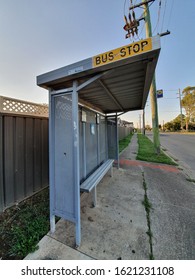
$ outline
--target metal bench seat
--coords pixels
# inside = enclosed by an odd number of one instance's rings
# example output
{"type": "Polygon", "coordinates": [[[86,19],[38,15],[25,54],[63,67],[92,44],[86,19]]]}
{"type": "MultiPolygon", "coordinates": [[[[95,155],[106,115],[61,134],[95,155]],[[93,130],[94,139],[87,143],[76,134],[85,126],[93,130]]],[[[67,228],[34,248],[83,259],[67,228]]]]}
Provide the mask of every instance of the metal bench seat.
{"type": "Polygon", "coordinates": [[[112,168],[114,160],[112,159],[110,159],[105,162],[85,180],[80,186],[81,193],[82,192],[89,192],[93,191],[93,203],[95,207],[96,205],[96,187],[97,185],[108,171],[111,170],[111,178],[112,176],[112,168]]]}

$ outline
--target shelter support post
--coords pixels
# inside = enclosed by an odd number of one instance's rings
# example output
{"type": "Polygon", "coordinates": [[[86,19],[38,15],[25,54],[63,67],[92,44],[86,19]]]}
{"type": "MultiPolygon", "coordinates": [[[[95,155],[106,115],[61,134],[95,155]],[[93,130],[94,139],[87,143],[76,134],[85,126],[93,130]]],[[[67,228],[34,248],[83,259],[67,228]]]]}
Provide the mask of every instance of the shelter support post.
{"type": "Polygon", "coordinates": [[[51,214],[53,215],[50,215],[50,230],[52,234],[55,232],[55,215],[51,214]]]}
{"type": "Polygon", "coordinates": [[[82,123],[83,137],[83,148],[82,146],[83,150],[83,176],[85,180],[87,175],[86,160],[86,123],[84,122],[82,123]]]}
{"type": "Polygon", "coordinates": [[[118,169],[119,167],[119,151],[118,134],[118,117],[117,112],[115,115],[107,116],[106,119],[106,124],[107,132],[106,130],[107,140],[108,158],[111,159],[115,159],[115,167],[116,165],[118,169]]]}
{"type": "Polygon", "coordinates": [[[116,153],[117,167],[119,170],[119,146],[118,131],[118,117],[116,112],[115,123],[116,121],[116,132],[115,130],[116,136],[116,153]]]}
{"type": "Polygon", "coordinates": [[[81,240],[81,233],[80,212],[80,185],[79,164],[79,131],[78,110],[78,96],[77,85],[77,81],[74,81],[73,83],[72,104],[72,111],[73,131],[73,156],[74,176],[74,184],[76,192],[75,193],[75,213],[76,233],[76,246],[80,246],[81,240]]]}
{"type": "Polygon", "coordinates": [[[97,201],[97,193],[96,188],[98,187],[94,187],[94,189],[92,191],[93,203],[93,207],[96,207],[97,201]]]}
{"type": "Polygon", "coordinates": [[[96,117],[97,131],[97,155],[98,167],[100,164],[100,130],[99,125],[98,116],[96,113],[96,117]]]}
{"type": "Polygon", "coordinates": [[[0,212],[3,211],[5,205],[4,204],[4,197],[3,180],[3,164],[4,166],[3,161],[3,136],[2,138],[3,132],[3,118],[0,114],[0,212]]]}
{"type": "Polygon", "coordinates": [[[105,151],[106,155],[106,159],[108,159],[108,119],[106,116],[105,121],[105,125],[106,123],[105,128],[105,141],[106,153],[105,151]]]}
{"type": "Polygon", "coordinates": [[[54,103],[52,99],[51,89],[49,92],[49,153],[50,157],[49,168],[49,173],[50,191],[50,229],[51,233],[54,233],[55,231],[55,221],[54,206],[55,205],[54,198],[54,176],[53,172],[54,168],[54,156],[53,137],[53,133],[54,121],[53,117],[54,113],[54,103]]]}

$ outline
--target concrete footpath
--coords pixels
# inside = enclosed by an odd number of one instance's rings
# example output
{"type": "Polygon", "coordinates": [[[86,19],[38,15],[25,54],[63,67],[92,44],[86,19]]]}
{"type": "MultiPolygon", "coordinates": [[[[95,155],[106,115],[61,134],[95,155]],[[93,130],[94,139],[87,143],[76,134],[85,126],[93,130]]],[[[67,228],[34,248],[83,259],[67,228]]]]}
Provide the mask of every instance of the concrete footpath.
{"type": "Polygon", "coordinates": [[[137,135],[134,135],[130,145],[124,150],[120,156],[120,169],[114,168],[113,177],[106,175],[97,187],[97,199],[98,205],[92,209],[91,199],[91,195],[85,194],[81,195],[81,225],[82,239],[81,246],[75,250],[74,245],[75,241],[74,227],[72,223],[61,220],[56,224],[56,231],[52,236],[49,232],[39,243],[39,249],[33,253],[29,254],[25,259],[30,260],[66,260],[107,259],[114,260],[118,259],[127,260],[149,260],[151,253],[155,259],[163,260],[182,259],[195,259],[195,184],[186,180],[184,173],[176,167],[166,165],[143,162],[135,160],[137,151],[137,135]],[[148,222],[146,217],[146,213],[143,202],[145,194],[152,205],[150,213],[150,224],[152,235],[152,240],[148,235],[148,222]]]}

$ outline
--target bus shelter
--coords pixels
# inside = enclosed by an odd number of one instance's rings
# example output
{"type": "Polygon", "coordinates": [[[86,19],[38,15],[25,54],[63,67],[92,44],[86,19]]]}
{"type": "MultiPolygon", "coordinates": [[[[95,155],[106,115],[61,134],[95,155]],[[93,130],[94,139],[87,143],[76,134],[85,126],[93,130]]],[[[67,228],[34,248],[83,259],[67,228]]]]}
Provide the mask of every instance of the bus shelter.
{"type": "Polygon", "coordinates": [[[55,232],[55,216],[57,216],[74,223],[76,230],[76,245],[79,246],[81,241],[80,198],[80,186],[89,176],[93,176],[98,168],[109,159],[113,159],[117,162],[119,157],[118,144],[117,119],[119,115],[129,111],[144,109],[160,51],[160,36],[155,36],[92,57],[38,76],[37,79],[37,85],[46,89],[49,91],[49,134],[50,168],[50,217],[51,231],[55,232]]]}

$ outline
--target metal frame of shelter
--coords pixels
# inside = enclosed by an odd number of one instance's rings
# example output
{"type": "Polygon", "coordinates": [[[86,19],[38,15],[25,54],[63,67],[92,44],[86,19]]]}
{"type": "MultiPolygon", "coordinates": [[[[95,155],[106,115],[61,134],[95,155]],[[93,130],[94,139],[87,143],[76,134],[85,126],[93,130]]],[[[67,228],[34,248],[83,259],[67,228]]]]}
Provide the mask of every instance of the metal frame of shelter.
{"type": "MultiPolygon", "coordinates": [[[[71,65],[41,75],[37,77],[37,84],[49,90],[49,116],[50,176],[50,216],[51,232],[55,232],[55,215],[76,224],[76,245],[79,246],[81,242],[80,199],[80,163],[79,159],[80,151],[84,146],[80,147],[80,138],[86,135],[79,135],[79,107],[88,109],[94,112],[99,116],[104,116],[106,120],[114,117],[116,126],[115,133],[115,141],[116,148],[115,159],[118,161],[119,152],[118,147],[117,117],[121,114],[133,110],[144,109],[160,50],[160,37],[156,36],[95,56],[71,65]]],[[[84,153],[83,159],[86,163],[86,154],[84,153]]],[[[108,158],[108,148],[107,148],[105,157],[108,158]]],[[[97,152],[99,148],[99,144],[97,144],[97,152]]],[[[100,159],[97,164],[101,164],[100,159]]]]}

